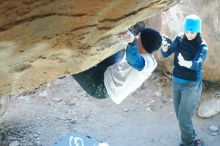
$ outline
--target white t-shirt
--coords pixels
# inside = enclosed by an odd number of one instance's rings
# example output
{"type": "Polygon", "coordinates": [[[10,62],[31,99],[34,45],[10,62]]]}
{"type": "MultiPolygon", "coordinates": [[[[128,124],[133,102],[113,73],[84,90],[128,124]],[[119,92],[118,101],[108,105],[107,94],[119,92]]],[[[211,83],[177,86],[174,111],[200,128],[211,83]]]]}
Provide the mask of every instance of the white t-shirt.
{"type": "Polygon", "coordinates": [[[145,61],[145,65],[143,69],[144,70],[139,71],[128,64],[126,60],[124,59],[121,61],[108,67],[105,72],[104,75],[104,82],[107,92],[110,97],[115,103],[120,104],[127,96],[133,92],[142,85],[145,80],[149,77],[154,70],[156,68],[157,64],[156,60],[153,55],[149,54],[141,54],[145,61]]]}

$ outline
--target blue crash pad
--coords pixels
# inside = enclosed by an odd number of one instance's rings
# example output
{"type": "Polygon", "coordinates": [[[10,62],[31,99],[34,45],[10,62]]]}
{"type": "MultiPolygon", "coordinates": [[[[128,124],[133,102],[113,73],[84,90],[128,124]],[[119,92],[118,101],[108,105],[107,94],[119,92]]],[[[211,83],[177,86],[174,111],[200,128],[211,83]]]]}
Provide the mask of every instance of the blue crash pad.
{"type": "Polygon", "coordinates": [[[55,143],[54,146],[110,146],[106,143],[103,143],[97,140],[93,139],[92,138],[88,136],[84,136],[84,135],[73,132],[74,133],[71,133],[66,136],[60,140],[55,143]]]}

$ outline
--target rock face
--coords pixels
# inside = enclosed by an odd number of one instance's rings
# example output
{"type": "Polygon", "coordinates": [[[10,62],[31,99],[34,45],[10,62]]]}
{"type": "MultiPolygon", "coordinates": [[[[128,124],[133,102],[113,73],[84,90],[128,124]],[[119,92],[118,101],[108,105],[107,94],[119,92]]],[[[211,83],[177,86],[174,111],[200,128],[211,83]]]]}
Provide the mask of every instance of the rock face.
{"type": "MultiPolygon", "coordinates": [[[[204,39],[205,39],[207,43],[209,48],[208,53],[208,55],[203,66],[203,79],[215,82],[220,82],[220,58],[219,60],[220,52],[219,48],[220,44],[220,10],[219,12],[220,5],[220,1],[218,0],[211,1],[209,0],[197,0],[193,1],[189,0],[184,0],[179,3],[162,14],[162,24],[161,31],[169,36],[173,37],[178,33],[182,32],[182,24],[185,17],[186,16],[193,13],[196,14],[201,17],[202,23],[202,35],[204,39]]],[[[170,58],[168,62],[165,67],[170,71],[172,71],[172,59],[170,58]]],[[[168,59],[164,59],[165,62],[168,59]]]]}
{"type": "Polygon", "coordinates": [[[125,44],[120,44],[117,39],[117,34],[133,25],[134,23],[145,19],[157,13],[162,12],[178,2],[180,0],[122,0],[118,1],[106,0],[95,0],[91,1],[85,0],[60,0],[22,0],[18,1],[10,0],[6,1],[1,1],[0,10],[0,92],[0,96],[16,93],[23,91],[32,89],[37,87],[56,77],[81,72],[96,64],[125,46],[125,44]]]}

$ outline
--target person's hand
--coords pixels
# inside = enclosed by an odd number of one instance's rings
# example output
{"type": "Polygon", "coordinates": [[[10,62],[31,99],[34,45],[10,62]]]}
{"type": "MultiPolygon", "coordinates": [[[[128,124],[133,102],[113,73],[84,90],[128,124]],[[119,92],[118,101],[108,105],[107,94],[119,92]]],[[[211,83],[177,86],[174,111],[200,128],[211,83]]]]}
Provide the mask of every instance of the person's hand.
{"type": "Polygon", "coordinates": [[[162,40],[162,44],[161,48],[163,52],[167,52],[168,50],[168,46],[169,48],[168,43],[165,39],[162,40]]]}
{"type": "Polygon", "coordinates": [[[167,52],[169,48],[169,47],[172,43],[172,39],[167,36],[168,35],[162,34],[162,42],[161,49],[163,52],[167,52]]]}
{"type": "Polygon", "coordinates": [[[178,58],[179,61],[178,62],[180,66],[185,66],[183,67],[191,68],[192,66],[192,61],[188,61],[184,60],[183,55],[182,57],[181,53],[179,53],[178,58]]]}
{"type": "Polygon", "coordinates": [[[135,37],[128,29],[127,31],[120,33],[119,36],[120,41],[123,42],[132,43],[134,41],[135,37]]]}

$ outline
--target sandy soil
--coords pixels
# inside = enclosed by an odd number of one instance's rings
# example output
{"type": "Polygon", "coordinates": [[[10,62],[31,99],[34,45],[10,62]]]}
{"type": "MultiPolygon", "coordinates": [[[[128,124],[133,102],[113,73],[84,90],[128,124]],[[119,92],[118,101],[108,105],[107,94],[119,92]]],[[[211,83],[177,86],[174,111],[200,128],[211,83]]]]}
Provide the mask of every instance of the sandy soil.
{"type": "MultiPolygon", "coordinates": [[[[159,72],[155,72],[139,89],[119,105],[114,104],[110,99],[102,100],[98,100],[87,95],[71,77],[67,77],[54,80],[47,84],[31,92],[24,93],[15,96],[11,96],[11,101],[10,106],[6,113],[0,119],[0,146],[14,146],[18,145],[25,146],[52,146],[57,140],[70,133],[75,132],[86,135],[96,139],[108,142],[112,146],[178,146],[180,139],[180,135],[176,118],[174,112],[172,102],[170,95],[170,81],[163,75],[159,72]]],[[[198,118],[195,114],[194,121],[194,125],[198,134],[198,138],[202,138],[207,146],[220,146],[220,135],[212,136],[209,132],[209,127],[212,125],[220,126],[220,114],[209,119],[204,119],[198,118]]],[[[206,98],[210,96],[220,89],[206,87],[202,99],[206,98]]]]}

